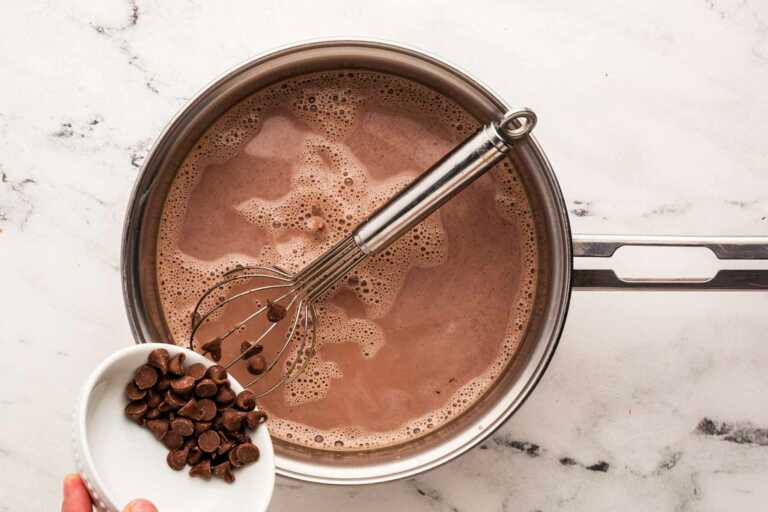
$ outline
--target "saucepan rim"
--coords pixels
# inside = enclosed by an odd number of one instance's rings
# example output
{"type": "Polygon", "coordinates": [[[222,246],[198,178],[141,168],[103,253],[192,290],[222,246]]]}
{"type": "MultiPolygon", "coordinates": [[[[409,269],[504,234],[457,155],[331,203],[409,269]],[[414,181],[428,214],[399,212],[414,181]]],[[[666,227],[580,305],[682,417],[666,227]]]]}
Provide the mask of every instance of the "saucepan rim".
{"type": "MultiPolygon", "coordinates": [[[[538,342],[525,369],[525,378],[510,391],[478,419],[465,427],[458,435],[420,453],[381,464],[321,464],[311,460],[303,460],[278,453],[276,443],[276,470],[278,474],[310,482],[340,485],[354,485],[384,482],[409,477],[441,465],[457,457],[486,439],[508,419],[530,395],[548,366],[559,342],[567,314],[571,292],[571,278],[573,266],[571,232],[565,203],[553,169],[535,138],[530,137],[521,152],[536,175],[537,184],[546,192],[541,196],[546,203],[547,221],[553,270],[547,290],[549,299],[538,342]]],[[[143,216],[151,186],[166,144],[180,129],[199,100],[246,71],[291,54],[329,48],[361,48],[397,53],[415,62],[434,67],[462,83],[502,112],[508,109],[506,103],[475,78],[425,51],[386,41],[364,38],[334,38],[308,41],[289,45],[257,55],[222,74],[190,99],[171,120],[157,138],[144,161],[131,195],[124,225],[121,264],[123,291],[129,323],[136,343],[156,341],[148,338],[147,317],[138,278],[138,248],[143,216]]]]}

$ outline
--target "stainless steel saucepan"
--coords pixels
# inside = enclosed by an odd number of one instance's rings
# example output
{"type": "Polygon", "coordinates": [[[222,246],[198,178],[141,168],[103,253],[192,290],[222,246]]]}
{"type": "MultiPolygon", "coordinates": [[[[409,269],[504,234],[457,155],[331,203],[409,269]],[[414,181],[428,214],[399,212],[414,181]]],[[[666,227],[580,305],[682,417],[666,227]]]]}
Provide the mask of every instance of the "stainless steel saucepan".
{"type": "MultiPolygon", "coordinates": [[[[535,387],[551,359],[560,338],[573,288],[608,289],[631,288],[704,290],[721,289],[768,289],[768,270],[721,270],[713,279],[621,280],[610,268],[610,259],[618,248],[627,245],[682,246],[707,247],[721,260],[768,259],[768,238],[608,237],[572,237],[566,206],[552,167],[534,138],[513,147],[510,156],[520,174],[532,203],[540,246],[539,279],[533,316],[520,350],[500,380],[475,406],[458,418],[429,435],[403,445],[371,452],[333,453],[302,448],[275,440],[277,473],[302,480],[343,485],[383,482],[413,475],[450,461],[484,440],[519,408],[535,387]],[[574,270],[574,257],[601,258],[608,264],[602,269],[574,270]]],[[[146,158],[131,199],[124,228],[122,267],[124,294],[130,324],[137,343],[170,339],[159,304],[155,267],[155,251],[159,218],[166,195],[178,166],[200,135],[223,113],[241,99],[270,84],[299,74],[344,68],[368,69],[398,75],[428,86],[451,98],[482,122],[498,119],[510,107],[474,78],[436,58],[414,50],[387,43],[356,40],[334,40],[297,45],[254,58],[227,73],[203,90],[171,121],[146,158]]]]}

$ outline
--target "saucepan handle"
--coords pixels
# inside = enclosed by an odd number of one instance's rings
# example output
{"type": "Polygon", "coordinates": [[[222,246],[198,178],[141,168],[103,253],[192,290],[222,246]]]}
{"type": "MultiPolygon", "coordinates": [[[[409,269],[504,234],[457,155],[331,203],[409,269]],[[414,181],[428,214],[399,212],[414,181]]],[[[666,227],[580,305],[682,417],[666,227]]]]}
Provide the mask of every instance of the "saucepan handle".
{"type": "MultiPolygon", "coordinates": [[[[573,275],[573,285],[575,289],[596,289],[601,290],[614,289],[679,290],[768,290],[768,237],[697,237],[675,236],[584,236],[576,235],[573,239],[574,270],[573,275]],[[625,246],[686,247],[703,247],[709,249],[727,267],[727,260],[764,260],[763,268],[724,268],[719,270],[713,277],[704,279],[679,278],[665,279],[621,278],[610,267],[610,260],[618,249],[625,246]],[[606,268],[590,269],[578,268],[579,258],[601,258],[605,260],[606,268]]],[[[744,267],[744,263],[732,266],[744,267]]]]}

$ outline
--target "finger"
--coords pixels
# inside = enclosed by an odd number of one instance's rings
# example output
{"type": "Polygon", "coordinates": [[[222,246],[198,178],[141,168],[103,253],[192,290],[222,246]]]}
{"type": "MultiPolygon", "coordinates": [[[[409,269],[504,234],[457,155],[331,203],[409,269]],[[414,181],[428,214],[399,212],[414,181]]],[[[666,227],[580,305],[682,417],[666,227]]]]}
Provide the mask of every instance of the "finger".
{"type": "Polygon", "coordinates": [[[129,503],[125,508],[123,512],[158,512],[157,508],[150,502],[146,500],[141,499],[137,499],[129,503]]]}
{"type": "Polygon", "coordinates": [[[91,500],[87,490],[79,476],[76,474],[70,474],[65,477],[63,484],[63,498],[61,512],[91,512],[92,508],[91,500]]]}

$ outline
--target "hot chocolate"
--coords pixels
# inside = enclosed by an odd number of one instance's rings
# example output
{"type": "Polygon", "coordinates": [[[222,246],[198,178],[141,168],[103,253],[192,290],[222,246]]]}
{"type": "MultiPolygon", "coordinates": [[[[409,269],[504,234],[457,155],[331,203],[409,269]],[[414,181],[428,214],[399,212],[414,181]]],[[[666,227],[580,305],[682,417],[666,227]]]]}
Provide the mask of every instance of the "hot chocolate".
{"type": "MultiPolygon", "coordinates": [[[[260,402],[270,415],[269,428],[274,437],[301,445],[332,450],[374,449],[402,443],[429,433],[464,412],[488,390],[513,357],[529,321],[536,285],[537,243],[529,202],[510,162],[505,160],[381,254],[367,260],[318,304],[317,352],[303,376],[260,402]]],[[[236,104],[207,130],[179,168],[163,210],[157,245],[157,273],[160,298],[168,328],[175,342],[184,345],[189,337],[191,313],[199,296],[227,270],[237,265],[274,264],[294,273],[348,233],[367,215],[478,127],[478,122],[449,99],[420,84],[389,75],[365,71],[336,71],[302,76],[269,86],[236,104]]],[[[248,333],[225,342],[224,354],[236,354],[248,333]]],[[[225,310],[219,321],[232,324],[244,316],[236,310],[225,310]]],[[[244,364],[231,372],[242,382],[250,380],[244,364]]]]}

